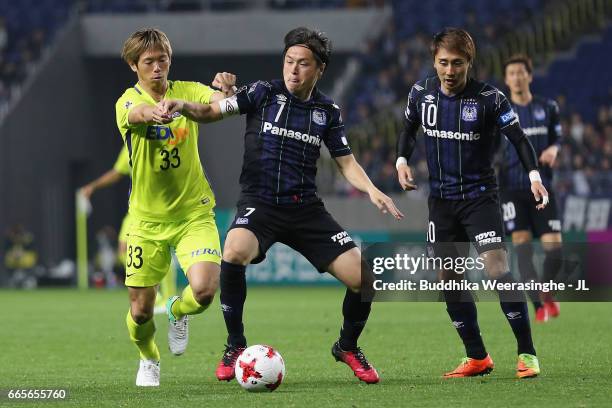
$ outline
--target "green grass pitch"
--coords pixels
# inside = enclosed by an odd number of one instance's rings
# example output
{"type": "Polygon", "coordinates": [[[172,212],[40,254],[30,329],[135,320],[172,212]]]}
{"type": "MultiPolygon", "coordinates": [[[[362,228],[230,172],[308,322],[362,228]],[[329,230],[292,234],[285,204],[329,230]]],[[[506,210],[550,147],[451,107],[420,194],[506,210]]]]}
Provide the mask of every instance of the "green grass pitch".
{"type": "Polygon", "coordinates": [[[225,342],[225,330],[217,298],[211,308],[191,321],[189,347],[184,356],[172,357],[167,349],[165,316],[157,315],[157,340],[161,353],[161,387],[157,389],[138,389],[134,384],[138,361],[137,349],[129,342],[124,320],[128,305],[126,291],[74,291],[70,290],[0,291],[1,328],[0,341],[0,388],[6,396],[7,389],[42,388],[67,388],[70,398],[61,402],[10,402],[3,396],[0,406],[145,407],[371,407],[468,407],[472,406],[493,407],[609,407],[612,378],[612,322],[610,305],[601,303],[562,303],[561,317],[545,325],[533,325],[534,336],[543,372],[540,377],[528,380],[515,380],[515,341],[497,303],[479,303],[480,328],[496,367],[490,376],[455,380],[442,380],[439,375],[455,366],[463,355],[463,348],[442,303],[376,303],[360,344],[381,375],[383,381],[377,385],[361,385],[346,366],[331,359],[330,349],[338,334],[343,289],[338,287],[316,288],[250,287],[245,313],[246,331],[250,344],[264,343],[277,347],[287,363],[287,378],[275,393],[248,394],[234,382],[218,382],[213,374],[225,342]]]}

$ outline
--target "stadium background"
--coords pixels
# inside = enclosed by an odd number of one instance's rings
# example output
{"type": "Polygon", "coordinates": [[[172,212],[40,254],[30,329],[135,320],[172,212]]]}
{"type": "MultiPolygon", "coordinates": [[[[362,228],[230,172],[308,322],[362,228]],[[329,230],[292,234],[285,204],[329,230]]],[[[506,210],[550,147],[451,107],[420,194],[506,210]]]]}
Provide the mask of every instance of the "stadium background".
{"type": "MultiPolygon", "coordinates": [[[[612,202],[612,79],[609,68],[612,62],[612,0],[496,0],[419,1],[407,0],[250,0],[26,0],[15,2],[0,0],[0,133],[2,152],[0,163],[0,231],[6,235],[0,253],[0,287],[77,287],[76,256],[75,190],[111,167],[123,143],[115,127],[114,102],[124,89],[134,83],[134,75],[118,56],[124,39],[137,28],[155,25],[168,33],[174,49],[170,78],[210,82],[217,71],[236,72],[239,84],[281,76],[282,37],[290,28],[300,25],[316,27],[329,34],[336,48],[319,88],[333,96],[341,107],[354,153],[375,183],[394,198],[407,217],[400,224],[380,215],[367,198],[349,187],[322,148],[318,183],[327,208],[358,240],[381,242],[424,239],[426,220],[427,172],[420,143],[413,162],[421,189],[408,195],[399,192],[394,165],[395,144],[408,91],[415,80],[432,72],[427,46],[432,34],[447,25],[463,26],[474,35],[478,51],[474,75],[501,86],[501,61],[515,51],[528,51],[535,60],[534,92],[558,100],[562,112],[563,140],[555,174],[565,237],[584,242],[594,238],[612,240],[611,206],[612,202]],[[12,266],[6,256],[18,241],[34,256],[12,266]]],[[[1,366],[5,371],[0,388],[26,381],[22,362],[32,360],[48,347],[41,339],[23,361],[11,354],[40,334],[33,327],[67,337],[76,335],[70,326],[44,323],[33,316],[46,306],[55,313],[73,314],[75,304],[89,305],[86,311],[124,316],[125,295],[122,290],[87,292],[38,290],[21,313],[37,323],[23,326],[17,336],[0,335],[6,344],[1,366]]],[[[218,200],[217,217],[222,235],[233,215],[242,158],[243,118],[233,118],[222,123],[200,126],[200,154],[218,200]]],[[[127,207],[128,179],[95,194],[92,200],[93,210],[88,219],[88,254],[90,279],[100,267],[100,242],[113,240],[127,207]]],[[[265,284],[330,283],[329,277],[318,275],[302,257],[276,244],[265,263],[249,270],[248,279],[265,284]]],[[[307,310],[300,298],[322,299],[314,312],[323,319],[328,315],[323,306],[338,307],[325,288],[317,295],[295,288],[282,292],[252,291],[257,314],[284,307],[282,301],[293,302],[297,314],[307,310]]],[[[609,333],[608,304],[595,309],[582,305],[567,314],[567,325],[575,332],[609,333]]],[[[452,337],[442,307],[435,306],[439,324],[430,322],[431,306],[414,305],[414,318],[420,328],[413,347],[428,350],[435,327],[444,327],[452,337]]],[[[596,346],[587,363],[580,358],[570,370],[585,364],[582,372],[609,379],[610,352],[596,346]]],[[[22,326],[9,308],[25,300],[21,291],[0,291],[2,317],[7,327],[22,326]]],[[[55,354],[49,373],[78,374],[93,382],[98,373],[61,363],[55,354]]],[[[416,381],[431,399],[418,400],[424,405],[441,406],[435,395],[451,398],[458,388],[438,388],[416,381]]],[[[378,323],[389,324],[389,338],[404,338],[391,317],[403,312],[384,305],[378,323]]],[[[564,339],[556,353],[571,353],[585,341],[576,336],[564,339]]],[[[276,341],[281,350],[293,348],[301,328],[290,326],[292,334],[276,341]]],[[[574,381],[556,382],[557,401],[566,402],[574,381]]],[[[122,339],[126,337],[121,319],[100,326],[122,339]]],[[[311,372],[293,385],[307,392],[320,392],[306,382],[318,380],[311,372]]],[[[125,359],[131,348],[127,339],[107,355],[125,359]]],[[[421,373],[388,370],[387,376],[439,375],[423,366],[421,373]]],[[[547,339],[565,335],[561,325],[537,335],[547,339]]],[[[318,401],[298,392],[286,406],[318,401]]],[[[506,397],[506,388],[488,387],[490,400],[506,397]]],[[[78,339],[90,342],[98,331],[90,324],[78,339]]],[[[39,384],[63,384],[32,370],[39,384]]],[[[602,387],[585,373],[583,380],[595,394],[602,387]]],[[[62,356],[77,349],[62,349],[62,337],[51,347],[62,356]]],[[[290,350],[288,361],[304,360],[303,365],[316,364],[290,350]]],[[[484,308],[484,324],[500,323],[484,308]]],[[[96,405],[96,388],[87,389],[92,407],[96,405]]],[[[382,401],[375,391],[367,391],[372,404],[382,401]]],[[[223,331],[219,315],[214,309],[215,328],[223,331]]],[[[383,341],[382,332],[371,333],[372,341],[383,341]]],[[[321,390],[334,389],[337,384],[324,381],[321,390]]],[[[430,365],[437,370],[440,363],[433,355],[430,365]]],[[[387,394],[383,400],[402,404],[387,394]]],[[[221,397],[233,402],[233,393],[221,397]]],[[[99,279],[91,286],[105,286],[99,279]]]]}
{"type": "MultiPolygon", "coordinates": [[[[531,53],[536,63],[534,91],[560,102],[564,135],[556,176],[565,231],[604,231],[610,228],[612,137],[611,76],[607,70],[612,46],[612,30],[609,26],[610,2],[602,0],[494,2],[478,1],[279,1],[110,1],[33,0],[16,3],[0,1],[1,58],[0,63],[0,123],[4,152],[0,183],[0,232],[19,224],[32,234],[42,283],[48,270],[75,257],[75,190],[111,167],[122,143],[114,122],[114,101],[135,77],[118,55],[123,41],[136,27],[155,26],[167,31],[174,47],[171,77],[209,83],[217,71],[235,72],[241,85],[257,79],[271,79],[281,75],[279,51],[285,31],[300,24],[317,27],[328,33],[334,43],[333,59],[319,86],[341,105],[355,155],[381,190],[393,194],[408,218],[400,223],[378,216],[368,199],[347,185],[323,151],[318,178],[320,190],[331,212],[359,239],[373,241],[422,238],[426,218],[427,172],[421,148],[413,160],[421,190],[410,195],[400,194],[393,165],[395,141],[407,92],[416,79],[432,72],[427,46],[432,33],[447,25],[465,26],[475,36],[478,52],[474,76],[500,85],[501,60],[520,49],[531,53]]],[[[224,231],[236,200],[242,153],[243,119],[237,118],[218,124],[201,126],[201,157],[217,195],[220,230],[224,231]]],[[[96,234],[108,225],[116,230],[127,208],[128,180],[95,195],[88,223],[89,259],[96,259],[96,234]]],[[[298,265],[284,279],[319,278],[302,259],[276,247],[268,265],[256,270],[262,273],[278,264],[298,265]]],[[[11,283],[6,269],[1,282],[11,283]]],[[[275,277],[265,272],[262,280],[275,277]]],[[[65,274],[70,266],[64,263],[65,274]]]]}

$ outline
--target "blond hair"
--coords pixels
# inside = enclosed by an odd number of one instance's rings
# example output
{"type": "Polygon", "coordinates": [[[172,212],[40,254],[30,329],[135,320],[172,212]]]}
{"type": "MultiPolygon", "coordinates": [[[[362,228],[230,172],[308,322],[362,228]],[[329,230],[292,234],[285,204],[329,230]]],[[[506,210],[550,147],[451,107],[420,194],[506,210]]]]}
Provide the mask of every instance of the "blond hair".
{"type": "Polygon", "coordinates": [[[159,50],[167,53],[170,58],[172,54],[172,49],[168,38],[165,33],[158,29],[154,28],[146,28],[134,32],[124,43],[121,55],[128,65],[137,64],[140,57],[143,53],[149,50],[159,50]]]}

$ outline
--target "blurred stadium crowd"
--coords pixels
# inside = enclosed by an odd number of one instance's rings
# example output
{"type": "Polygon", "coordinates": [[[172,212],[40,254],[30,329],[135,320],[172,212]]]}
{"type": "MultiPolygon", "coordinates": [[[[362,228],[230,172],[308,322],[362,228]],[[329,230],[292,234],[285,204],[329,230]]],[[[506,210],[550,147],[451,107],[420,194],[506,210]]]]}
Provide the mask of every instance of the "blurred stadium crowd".
{"type": "MultiPolygon", "coordinates": [[[[342,106],[350,142],[358,159],[377,186],[387,193],[400,192],[395,167],[395,142],[401,126],[407,96],[414,81],[434,74],[428,45],[433,33],[445,26],[463,26],[474,36],[477,46],[477,60],[489,59],[489,64],[477,64],[473,73],[477,79],[484,80],[504,89],[499,59],[488,58],[512,42],[530,49],[535,68],[532,90],[537,94],[554,99],[559,103],[563,136],[555,170],[555,191],[562,204],[564,196],[612,197],[612,76],[606,73],[612,59],[612,26],[608,25],[611,9],[604,0],[497,0],[493,2],[485,0],[392,0],[41,0],[0,1],[0,122],[32,75],[59,33],[74,13],[128,13],[250,10],[254,9],[281,10],[375,7],[392,6],[392,17],[381,24],[380,34],[366,40],[352,59],[360,66],[338,103],[342,106]],[[542,29],[563,33],[552,41],[542,29]],[[551,27],[547,19],[553,18],[556,25],[551,27]]],[[[3,265],[7,271],[34,270],[38,259],[36,240],[27,227],[15,224],[5,231],[3,265]]],[[[359,195],[336,171],[333,161],[324,159],[321,170],[329,175],[320,192],[348,197],[359,195]]],[[[417,149],[411,161],[420,189],[411,196],[427,197],[428,175],[423,143],[417,143],[417,149]]],[[[98,249],[113,247],[111,235],[97,234],[98,249]]],[[[28,274],[10,273],[15,286],[27,286],[28,274]]]]}
{"type": "MultiPolygon", "coordinates": [[[[544,0],[524,0],[519,8],[512,0],[485,1],[481,0],[447,2],[439,0],[425,2],[396,0],[391,2],[393,15],[380,36],[366,40],[361,52],[355,56],[361,65],[360,74],[353,83],[351,92],[341,101],[351,140],[360,161],[377,185],[385,192],[399,191],[394,168],[396,136],[399,128],[407,94],[415,80],[433,74],[428,46],[431,34],[446,25],[462,26],[474,35],[480,55],[495,47],[501,37],[522,23],[546,12],[553,2],[544,0]]],[[[556,188],[559,194],[600,195],[612,193],[612,174],[609,169],[612,158],[612,108],[609,78],[602,78],[604,83],[581,80],[595,58],[611,60],[610,53],[600,53],[600,49],[612,49],[612,30],[608,28],[603,37],[603,44],[563,44],[564,48],[553,51],[562,52],[575,45],[579,52],[558,63],[551,56],[552,64],[545,65],[546,60],[538,55],[532,56],[536,65],[535,92],[556,99],[561,109],[564,136],[557,166],[556,188]],[[599,97],[593,98],[593,88],[599,89],[599,97]],[[601,96],[602,84],[607,93],[601,96]]],[[[0,1],[0,112],[6,110],[12,94],[17,93],[43,53],[72,11],[115,13],[132,12],[160,12],[210,10],[236,10],[261,7],[275,10],[382,6],[389,3],[381,0],[315,0],[311,1],[283,0],[114,0],[107,1],[93,0],[79,2],[75,0],[25,0],[18,2],[0,1]]],[[[423,196],[427,194],[427,169],[421,142],[412,161],[423,196]]],[[[358,195],[341,177],[334,177],[333,191],[341,195],[358,195]]],[[[475,76],[504,88],[500,78],[492,76],[486,69],[476,69],[475,76]]]]}
{"type": "Polygon", "coordinates": [[[261,8],[275,10],[320,9],[379,6],[384,4],[384,0],[313,0],[309,1],[295,0],[21,0],[17,2],[6,0],[0,0],[0,113],[5,112],[12,94],[17,94],[30,73],[36,68],[36,64],[46,46],[51,44],[56,34],[67,21],[71,12],[110,13],[184,12],[193,11],[225,11],[261,8]]]}
{"type": "MultiPolygon", "coordinates": [[[[376,184],[385,192],[400,192],[395,169],[395,141],[399,131],[408,93],[417,80],[434,75],[429,48],[429,44],[436,27],[451,25],[464,27],[474,36],[477,46],[477,56],[496,46],[501,36],[506,34],[521,22],[535,18],[550,2],[526,1],[523,8],[513,7],[514,2],[447,2],[459,8],[456,13],[436,13],[443,5],[438,1],[427,2],[418,7],[406,8],[407,2],[394,1],[394,17],[387,23],[381,36],[367,40],[357,58],[361,67],[361,73],[344,104],[350,139],[363,166],[376,184]],[[419,21],[421,13],[444,18],[419,21]]],[[[536,94],[555,99],[559,103],[563,133],[562,145],[555,168],[555,191],[562,196],[568,194],[599,196],[612,194],[612,173],[610,167],[612,156],[612,84],[609,76],[596,80],[590,61],[601,59],[610,60],[610,56],[601,54],[602,49],[612,49],[612,29],[604,32],[602,43],[574,44],[570,43],[558,44],[556,52],[560,54],[575,46],[578,52],[565,54],[563,60],[557,62],[552,56],[550,65],[545,64],[546,60],[538,55],[533,56],[536,67],[532,89],[536,94]]],[[[419,143],[410,164],[415,168],[421,195],[427,196],[427,182],[428,175],[423,143],[419,143]]],[[[474,75],[477,79],[489,82],[504,90],[503,78],[491,74],[477,65],[474,75]]],[[[347,196],[360,194],[340,177],[335,177],[335,192],[347,196]]]]}

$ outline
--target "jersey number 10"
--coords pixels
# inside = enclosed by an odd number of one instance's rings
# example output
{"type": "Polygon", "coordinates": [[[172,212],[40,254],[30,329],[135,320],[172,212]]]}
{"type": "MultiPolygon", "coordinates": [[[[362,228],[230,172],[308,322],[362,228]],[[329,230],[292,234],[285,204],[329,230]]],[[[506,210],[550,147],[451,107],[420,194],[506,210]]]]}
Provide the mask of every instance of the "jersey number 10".
{"type": "Polygon", "coordinates": [[[432,127],[436,126],[437,112],[437,106],[433,104],[429,104],[421,103],[421,109],[422,117],[421,119],[423,124],[432,127]]]}

